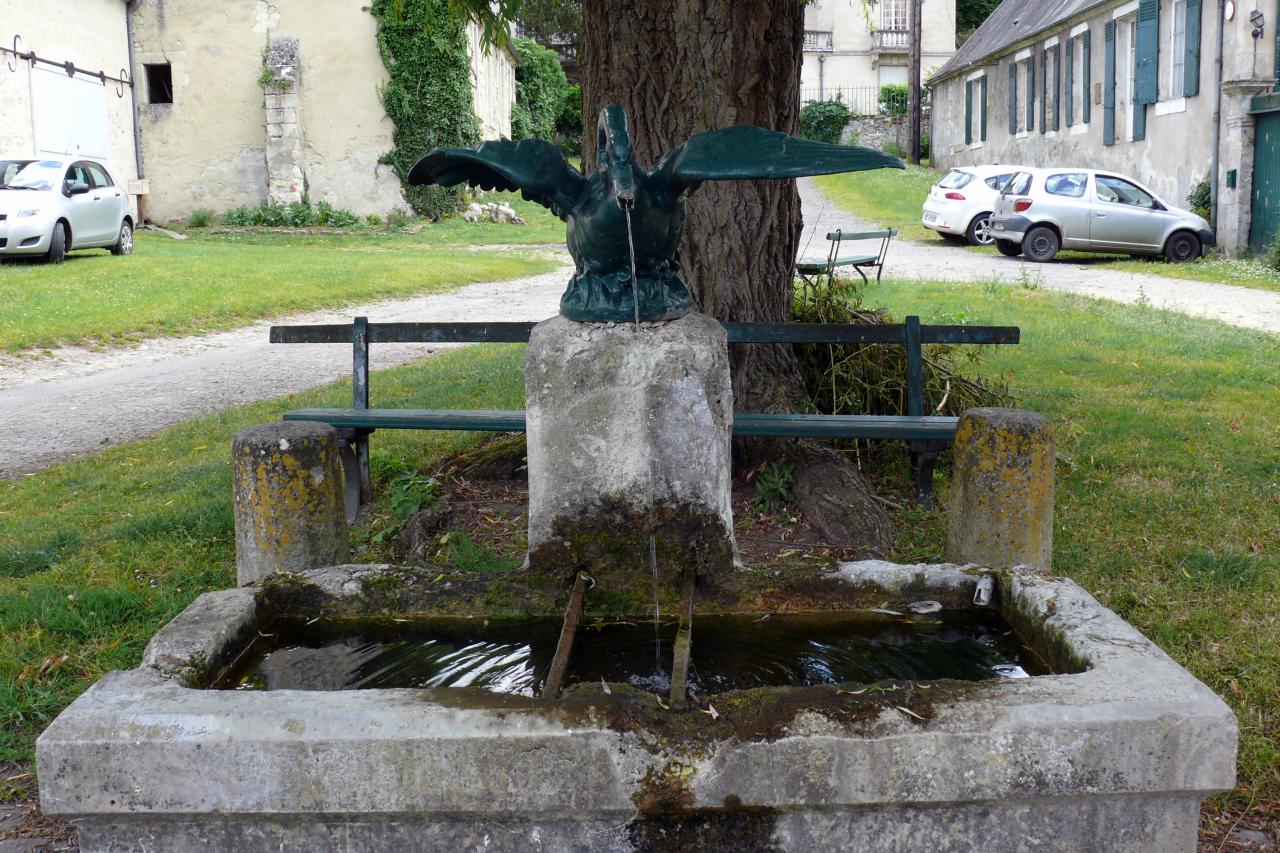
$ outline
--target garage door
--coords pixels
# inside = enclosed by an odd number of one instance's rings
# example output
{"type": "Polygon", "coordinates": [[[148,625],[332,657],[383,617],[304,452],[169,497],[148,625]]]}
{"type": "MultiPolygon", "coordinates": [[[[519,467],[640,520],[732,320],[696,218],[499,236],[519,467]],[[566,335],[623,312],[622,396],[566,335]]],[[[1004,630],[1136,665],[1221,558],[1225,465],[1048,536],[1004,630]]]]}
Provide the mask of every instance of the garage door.
{"type": "Polygon", "coordinates": [[[1255,160],[1251,206],[1250,249],[1257,254],[1261,254],[1270,248],[1280,231],[1280,112],[1270,112],[1257,115],[1255,148],[1255,160]]]}
{"type": "Polygon", "coordinates": [[[78,74],[69,77],[64,70],[36,65],[31,71],[31,96],[36,156],[91,158],[106,163],[108,154],[107,111],[107,89],[101,81],[78,74]]]}

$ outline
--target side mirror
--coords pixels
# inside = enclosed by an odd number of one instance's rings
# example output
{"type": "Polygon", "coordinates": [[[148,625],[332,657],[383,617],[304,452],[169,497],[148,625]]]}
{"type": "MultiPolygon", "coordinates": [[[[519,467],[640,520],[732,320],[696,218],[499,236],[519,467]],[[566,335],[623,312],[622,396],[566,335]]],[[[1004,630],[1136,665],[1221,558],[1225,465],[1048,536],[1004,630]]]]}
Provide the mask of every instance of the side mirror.
{"type": "Polygon", "coordinates": [[[74,182],[69,185],[67,189],[68,195],[74,196],[75,195],[84,194],[89,192],[90,188],[88,184],[83,182],[74,182]]]}

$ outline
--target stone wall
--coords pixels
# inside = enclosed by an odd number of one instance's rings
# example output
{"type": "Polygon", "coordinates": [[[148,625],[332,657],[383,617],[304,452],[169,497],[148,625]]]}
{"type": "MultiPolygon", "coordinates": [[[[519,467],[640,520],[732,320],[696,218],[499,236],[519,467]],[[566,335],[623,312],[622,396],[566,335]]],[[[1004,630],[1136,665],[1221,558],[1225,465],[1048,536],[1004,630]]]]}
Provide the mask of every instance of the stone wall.
{"type": "Polygon", "coordinates": [[[851,119],[842,133],[841,140],[843,144],[861,146],[884,151],[888,146],[896,146],[896,151],[905,152],[908,144],[908,127],[903,117],[865,116],[851,119]]]}

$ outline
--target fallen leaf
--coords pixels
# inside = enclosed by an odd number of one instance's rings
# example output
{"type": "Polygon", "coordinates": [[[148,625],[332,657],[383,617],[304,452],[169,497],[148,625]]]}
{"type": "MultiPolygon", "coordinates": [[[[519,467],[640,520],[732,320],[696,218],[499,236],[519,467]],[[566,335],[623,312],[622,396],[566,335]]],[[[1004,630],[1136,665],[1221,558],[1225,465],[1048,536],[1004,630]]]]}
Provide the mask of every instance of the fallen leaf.
{"type": "Polygon", "coordinates": [[[770,618],[771,614],[765,614],[757,619],[752,622],[762,622],[770,618]]]}
{"type": "Polygon", "coordinates": [[[892,610],[884,608],[874,608],[869,611],[871,612],[885,615],[898,616],[904,616],[905,614],[892,610]]]}
{"type": "Polygon", "coordinates": [[[668,711],[669,707],[666,703],[664,703],[660,696],[655,694],[656,703],[663,709],[668,711]]]}
{"type": "Polygon", "coordinates": [[[855,691],[851,691],[842,689],[838,689],[837,693],[843,695],[861,695],[867,693],[869,688],[865,688],[855,691]]]}
{"type": "Polygon", "coordinates": [[[433,583],[437,583],[445,577],[445,573],[442,572],[434,578],[433,583]]]}
{"type": "Polygon", "coordinates": [[[925,722],[925,718],[909,709],[902,706],[895,706],[898,710],[912,717],[925,722]]]}
{"type": "Polygon", "coordinates": [[[712,721],[718,720],[719,714],[711,703],[708,703],[707,710],[702,711],[712,717],[712,721]]]}
{"type": "Polygon", "coordinates": [[[610,695],[612,694],[612,692],[608,685],[605,681],[603,677],[601,679],[602,688],[605,694],[610,695]]]}

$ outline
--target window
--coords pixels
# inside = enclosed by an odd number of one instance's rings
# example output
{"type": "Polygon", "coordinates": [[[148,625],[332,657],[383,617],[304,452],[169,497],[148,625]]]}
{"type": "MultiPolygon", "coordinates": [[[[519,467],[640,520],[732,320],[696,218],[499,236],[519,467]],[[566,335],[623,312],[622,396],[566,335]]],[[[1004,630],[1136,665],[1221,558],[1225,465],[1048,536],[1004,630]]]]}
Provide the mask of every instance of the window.
{"type": "Polygon", "coordinates": [[[881,65],[879,69],[879,80],[881,86],[892,84],[906,85],[908,82],[908,67],[904,65],[881,65]]]}
{"type": "Polygon", "coordinates": [[[168,62],[162,64],[144,64],[144,71],[147,84],[148,102],[152,104],[173,104],[173,94],[171,66],[168,62]]]}
{"type": "Polygon", "coordinates": [[[113,186],[113,182],[105,170],[99,164],[90,162],[85,164],[92,180],[91,186],[95,188],[107,188],[113,186]]]}
{"type": "Polygon", "coordinates": [[[1184,92],[1186,76],[1185,66],[1186,56],[1186,41],[1187,7],[1186,0],[1174,0],[1172,9],[1171,60],[1170,66],[1171,70],[1170,84],[1168,88],[1170,95],[1174,97],[1184,92]]]}
{"type": "Polygon", "coordinates": [[[1030,173],[1023,172],[1015,174],[1002,191],[1002,195],[1024,195],[1029,192],[1032,180],[1032,176],[1030,173]]]}
{"type": "Polygon", "coordinates": [[[938,187],[945,189],[960,189],[971,183],[974,178],[973,174],[957,170],[952,170],[939,182],[938,187]]]}
{"type": "Polygon", "coordinates": [[[1096,193],[1099,200],[1105,202],[1134,206],[1153,210],[1156,206],[1154,197],[1135,185],[1125,180],[1109,176],[1097,176],[1096,181],[1096,193]]]}
{"type": "Polygon", "coordinates": [[[891,31],[907,31],[909,26],[909,0],[880,0],[881,8],[881,29],[891,31]]]}
{"type": "Polygon", "coordinates": [[[1006,184],[1011,176],[1010,174],[1004,174],[987,178],[984,183],[993,190],[1000,191],[1005,184],[1006,184]]]}
{"type": "Polygon", "coordinates": [[[89,187],[93,186],[92,180],[84,162],[76,163],[69,167],[64,178],[63,185],[63,194],[70,197],[72,184],[83,184],[89,187]]]}
{"type": "Polygon", "coordinates": [[[1083,198],[1087,184],[1087,174],[1083,173],[1054,174],[1047,178],[1045,188],[1047,193],[1055,195],[1076,198],[1083,198]]]}

